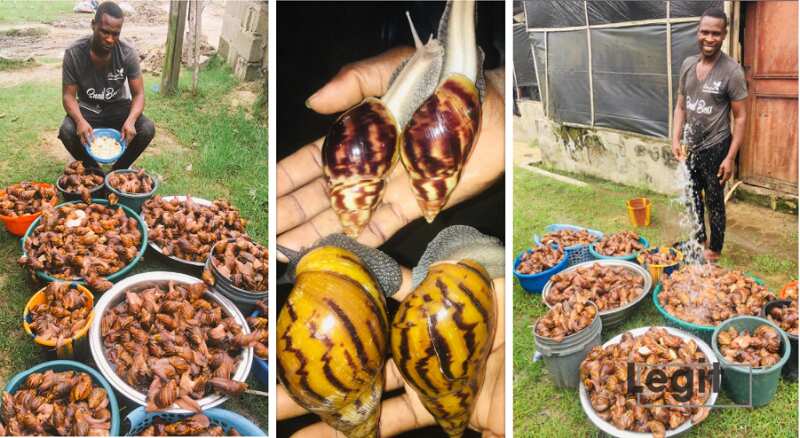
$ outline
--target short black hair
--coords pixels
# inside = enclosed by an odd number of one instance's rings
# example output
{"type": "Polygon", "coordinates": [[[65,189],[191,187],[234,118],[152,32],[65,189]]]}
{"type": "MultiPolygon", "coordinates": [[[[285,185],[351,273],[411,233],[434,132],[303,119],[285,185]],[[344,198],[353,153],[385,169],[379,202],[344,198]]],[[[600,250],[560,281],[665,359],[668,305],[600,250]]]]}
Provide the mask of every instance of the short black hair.
{"type": "Polygon", "coordinates": [[[118,19],[120,19],[124,17],[123,11],[115,2],[111,1],[106,1],[97,6],[96,13],[94,19],[96,23],[100,22],[104,13],[118,19]]]}
{"type": "Polygon", "coordinates": [[[701,21],[703,17],[711,17],[721,19],[724,21],[724,26],[727,27],[728,25],[728,20],[727,16],[724,11],[724,10],[718,7],[712,7],[705,10],[701,16],[701,21]]]}

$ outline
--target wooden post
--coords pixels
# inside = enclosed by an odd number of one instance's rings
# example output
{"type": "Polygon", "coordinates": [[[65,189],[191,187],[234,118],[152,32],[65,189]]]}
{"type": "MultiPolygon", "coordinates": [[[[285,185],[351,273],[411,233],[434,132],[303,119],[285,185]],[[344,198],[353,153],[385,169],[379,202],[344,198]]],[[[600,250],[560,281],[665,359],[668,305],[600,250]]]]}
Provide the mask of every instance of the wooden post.
{"type": "Polygon", "coordinates": [[[192,28],[193,57],[192,95],[196,95],[197,84],[198,82],[200,62],[200,48],[202,11],[204,7],[203,1],[199,0],[193,0],[191,17],[192,28]]]}
{"type": "Polygon", "coordinates": [[[183,38],[186,18],[187,4],[187,0],[171,0],[170,5],[169,23],[163,72],[162,70],[161,94],[165,96],[174,94],[178,90],[183,38]]]}

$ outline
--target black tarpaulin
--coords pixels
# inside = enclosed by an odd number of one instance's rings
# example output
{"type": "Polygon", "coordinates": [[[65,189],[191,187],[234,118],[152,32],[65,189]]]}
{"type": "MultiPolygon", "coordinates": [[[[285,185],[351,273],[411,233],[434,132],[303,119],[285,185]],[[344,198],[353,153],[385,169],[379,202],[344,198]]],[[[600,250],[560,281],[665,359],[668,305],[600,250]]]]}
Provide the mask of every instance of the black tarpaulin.
{"type": "Polygon", "coordinates": [[[529,39],[524,24],[513,25],[514,51],[514,69],[517,85],[521,87],[533,86],[537,86],[536,70],[533,61],[529,39]]]}
{"type": "Polygon", "coordinates": [[[595,126],[600,126],[621,129],[656,136],[666,136],[668,132],[668,89],[666,51],[666,25],[645,25],[632,27],[592,29],[592,68],[595,115],[595,126]]]}
{"type": "Polygon", "coordinates": [[[672,1],[670,4],[670,17],[699,17],[707,9],[711,7],[717,7],[723,10],[724,6],[724,1],[672,1]]]}
{"type": "Polygon", "coordinates": [[[591,1],[587,3],[587,11],[590,25],[614,23],[633,21],[666,18],[666,3],[663,1],[591,1]]]}
{"type": "Polygon", "coordinates": [[[589,93],[588,55],[586,30],[573,31],[551,32],[547,33],[547,57],[549,105],[549,116],[558,121],[591,125],[591,113],[589,93]]]}
{"type": "Polygon", "coordinates": [[[675,23],[671,25],[672,34],[671,38],[672,50],[672,77],[673,107],[677,99],[680,69],[684,60],[688,57],[699,53],[699,49],[697,39],[697,29],[698,23],[693,22],[691,23],[675,23]]]}
{"type": "Polygon", "coordinates": [[[532,53],[534,57],[535,67],[538,73],[537,80],[539,87],[539,92],[542,102],[547,102],[547,88],[545,82],[545,62],[546,54],[545,47],[544,32],[530,32],[529,35],[530,44],[529,45],[532,49],[532,53]]]}
{"type": "Polygon", "coordinates": [[[571,0],[554,2],[555,1],[533,1],[529,0],[524,2],[525,9],[528,28],[551,28],[581,26],[586,26],[584,5],[584,1],[575,1],[571,0]]]}

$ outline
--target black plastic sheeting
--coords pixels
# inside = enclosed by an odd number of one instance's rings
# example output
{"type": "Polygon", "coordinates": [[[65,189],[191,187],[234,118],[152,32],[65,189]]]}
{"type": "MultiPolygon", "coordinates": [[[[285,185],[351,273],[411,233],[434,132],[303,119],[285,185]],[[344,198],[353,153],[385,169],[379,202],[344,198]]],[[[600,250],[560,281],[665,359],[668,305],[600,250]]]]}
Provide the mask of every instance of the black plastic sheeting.
{"type": "Polygon", "coordinates": [[[724,1],[672,1],[670,4],[670,17],[699,17],[707,9],[711,7],[717,7],[724,10],[724,1]]]}
{"type": "Polygon", "coordinates": [[[666,25],[647,25],[633,27],[592,29],[592,69],[595,111],[595,126],[608,127],[661,137],[668,136],[668,79],[666,52],[666,25]]]}
{"type": "Polygon", "coordinates": [[[537,86],[537,80],[535,67],[533,63],[531,48],[527,32],[524,25],[520,24],[513,27],[514,51],[514,71],[518,87],[537,86]]]}
{"type": "Polygon", "coordinates": [[[551,32],[547,34],[547,57],[549,105],[549,115],[552,119],[563,122],[572,122],[582,124],[591,124],[591,116],[589,84],[587,34],[585,30],[551,32]]]}
{"type": "Polygon", "coordinates": [[[584,26],[586,23],[585,17],[584,2],[580,1],[568,0],[555,2],[553,1],[545,1],[529,0],[524,2],[528,28],[556,28],[561,27],[584,26]]]}
{"type": "Polygon", "coordinates": [[[672,76],[673,108],[676,101],[679,82],[680,69],[683,62],[688,56],[699,54],[699,48],[697,38],[697,31],[698,23],[694,23],[675,23],[671,25],[672,34],[671,38],[672,52],[672,76]]]}
{"type": "Polygon", "coordinates": [[[613,1],[591,2],[587,2],[587,11],[590,25],[614,23],[639,20],[657,19],[666,17],[666,3],[663,1],[613,1]]]}
{"type": "Polygon", "coordinates": [[[529,45],[531,47],[534,58],[535,65],[537,69],[538,73],[537,81],[539,81],[539,92],[542,102],[547,102],[547,87],[545,83],[545,60],[546,56],[545,45],[544,32],[528,32],[530,42],[529,45]]]}

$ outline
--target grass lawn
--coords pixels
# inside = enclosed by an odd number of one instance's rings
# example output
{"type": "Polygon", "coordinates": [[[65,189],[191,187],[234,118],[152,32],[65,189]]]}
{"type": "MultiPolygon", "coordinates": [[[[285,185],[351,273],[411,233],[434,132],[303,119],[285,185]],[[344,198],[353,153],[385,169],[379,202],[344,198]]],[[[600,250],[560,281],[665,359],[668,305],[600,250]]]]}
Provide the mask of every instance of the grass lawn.
{"type": "MultiPolygon", "coordinates": [[[[156,123],[158,132],[155,140],[135,164],[159,175],[161,182],[158,191],[160,195],[185,194],[211,199],[220,197],[229,199],[249,221],[248,232],[258,241],[266,245],[268,235],[267,196],[267,142],[266,125],[257,121],[243,109],[230,109],[226,96],[238,84],[228,68],[215,61],[201,72],[198,95],[193,97],[187,89],[191,81],[191,72],[183,76],[181,93],[175,98],[162,98],[152,91],[151,86],[159,82],[158,78],[146,76],[147,101],[144,113],[156,123]]],[[[64,115],[60,100],[61,80],[42,83],[28,83],[9,89],[0,89],[0,107],[4,115],[0,120],[0,187],[24,180],[56,181],[67,161],[63,147],[55,137],[64,115]]],[[[47,359],[23,332],[21,325],[21,316],[27,299],[39,288],[15,262],[20,255],[18,238],[0,231],[0,330],[0,385],[4,385],[11,376],[47,359]]],[[[266,431],[268,404],[265,397],[246,395],[228,401],[221,407],[238,412],[252,419],[266,431]]],[[[134,271],[175,270],[148,251],[134,271]]],[[[252,378],[248,382],[252,388],[267,391],[265,387],[252,378]]],[[[4,6],[3,1],[0,5],[0,17],[4,6]]]]}
{"type": "Polygon", "coordinates": [[[59,16],[72,13],[73,8],[76,2],[72,0],[0,0],[0,23],[17,23],[30,22],[34,21],[39,23],[51,21],[59,16]]]}
{"type": "MultiPolygon", "coordinates": [[[[555,222],[586,226],[608,233],[631,228],[625,209],[625,200],[644,195],[652,200],[655,208],[666,209],[670,199],[664,196],[589,178],[590,187],[578,187],[553,180],[516,167],[514,177],[514,256],[533,245],[532,235],[543,232],[544,227],[555,222]]],[[[598,432],[583,413],[577,391],[557,389],[551,382],[542,362],[531,362],[536,347],[530,326],[547,310],[540,296],[526,293],[515,279],[513,296],[514,302],[514,390],[514,436],[569,437],[595,436],[598,432]]],[[[754,410],[740,409],[714,409],[707,419],[692,431],[691,437],[780,437],[797,435],[798,409],[798,385],[781,380],[776,397],[766,406],[754,410]]],[[[796,277],[797,267],[796,253],[797,237],[795,224],[794,233],[783,238],[793,242],[794,252],[771,254],[769,248],[762,248],[760,252],[740,256],[743,250],[734,251],[734,243],[725,248],[733,255],[722,257],[722,266],[748,271],[764,278],[769,289],[776,292],[787,282],[796,277]]],[[[649,296],[625,325],[611,333],[603,332],[603,342],[626,330],[648,325],[664,325],[649,296]]],[[[664,221],[657,221],[652,226],[640,231],[652,244],[668,244],[677,240],[664,221]]],[[[719,403],[731,403],[722,394],[719,403]]]]}

